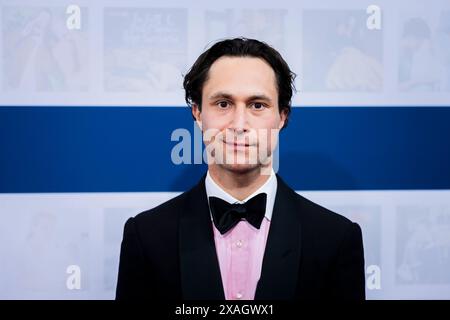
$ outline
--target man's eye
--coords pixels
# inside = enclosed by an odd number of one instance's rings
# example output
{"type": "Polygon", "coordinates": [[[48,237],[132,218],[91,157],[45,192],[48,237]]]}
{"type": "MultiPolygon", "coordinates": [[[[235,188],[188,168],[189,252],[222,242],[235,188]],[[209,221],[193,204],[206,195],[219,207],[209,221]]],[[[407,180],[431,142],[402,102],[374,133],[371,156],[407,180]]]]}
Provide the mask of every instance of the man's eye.
{"type": "Polygon", "coordinates": [[[263,103],[254,103],[253,106],[254,109],[259,110],[263,109],[265,107],[263,103]]]}
{"type": "Polygon", "coordinates": [[[227,108],[229,105],[230,104],[226,101],[220,101],[219,103],[218,101],[218,106],[221,108],[227,108]]]}

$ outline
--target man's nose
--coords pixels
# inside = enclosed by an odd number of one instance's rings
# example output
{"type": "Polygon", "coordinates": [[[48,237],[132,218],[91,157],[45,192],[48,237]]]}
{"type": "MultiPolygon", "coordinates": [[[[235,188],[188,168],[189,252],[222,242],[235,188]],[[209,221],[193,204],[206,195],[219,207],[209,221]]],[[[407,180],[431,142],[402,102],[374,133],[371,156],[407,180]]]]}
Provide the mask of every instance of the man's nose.
{"type": "Polygon", "coordinates": [[[233,118],[230,127],[230,129],[232,129],[237,133],[245,132],[247,129],[248,124],[247,121],[247,110],[245,105],[237,105],[233,114],[233,118]]]}

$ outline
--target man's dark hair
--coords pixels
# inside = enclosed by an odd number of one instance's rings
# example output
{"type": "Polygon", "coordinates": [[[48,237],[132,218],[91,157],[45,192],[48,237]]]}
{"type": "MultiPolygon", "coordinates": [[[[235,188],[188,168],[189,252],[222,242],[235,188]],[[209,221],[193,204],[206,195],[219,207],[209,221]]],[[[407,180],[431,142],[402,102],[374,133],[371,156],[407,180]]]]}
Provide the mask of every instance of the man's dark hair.
{"type": "Polygon", "coordinates": [[[295,88],[294,81],[296,74],[292,72],[280,53],[266,43],[254,39],[242,38],[236,38],[232,39],[228,39],[217,42],[199,56],[189,71],[184,77],[183,86],[185,90],[185,99],[188,105],[196,104],[201,111],[203,85],[207,79],[209,70],[212,64],[218,59],[223,56],[236,57],[252,57],[264,59],[270,65],[274,71],[276,76],[276,82],[278,93],[278,102],[280,114],[284,109],[286,113],[286,121],[283,128],[286,127],[288,118],[291,110],[291,99],[295,88]]]}

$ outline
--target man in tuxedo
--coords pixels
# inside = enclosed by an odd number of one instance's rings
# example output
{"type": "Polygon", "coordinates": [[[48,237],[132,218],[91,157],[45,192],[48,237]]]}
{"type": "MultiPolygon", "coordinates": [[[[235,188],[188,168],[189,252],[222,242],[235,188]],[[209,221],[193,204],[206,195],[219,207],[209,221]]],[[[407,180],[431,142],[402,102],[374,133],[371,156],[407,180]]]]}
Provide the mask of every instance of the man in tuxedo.
{"type": "Polygon", "coordinates": [[[190,299],[277,299],[365,299],[364,257],[361,230],[357,224],[312,202],[296,193],[272,170],[273,158],[279,131],[286,126],[290,112],[295,75],[277,51],[263,42],[251,39],[237,38],[218,42],[200,55],[184,79],[186,98],[195,120],[202,132],[208,156],[208,171],[192,189],[154,208],[129,219],[125,225],[121,250],[116,299],[167,299],[171,300],[190,299]]]}

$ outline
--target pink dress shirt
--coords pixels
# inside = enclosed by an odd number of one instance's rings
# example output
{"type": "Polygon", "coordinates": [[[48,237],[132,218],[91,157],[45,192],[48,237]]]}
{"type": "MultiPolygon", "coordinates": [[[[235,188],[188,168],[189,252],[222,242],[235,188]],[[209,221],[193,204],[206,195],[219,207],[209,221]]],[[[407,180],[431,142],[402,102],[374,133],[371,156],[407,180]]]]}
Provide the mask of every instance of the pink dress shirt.
{"type": "Polygon", "coordinates": [[[216,228],[212,221],[216,251],[219,263],[224,292],[226,300],[254,300],[257,285],[261,275],[262,262],[265,250],[275,198],[277,186],[277,180],[275,174],[272,169],[270,177],[260,188],[243,201],[239,201],[229,194],[216,184],[208,172],[205,181],[205,185],[208,198],[212,196],[218,197],[230,203],[243,203],[254,196],[263,192],[267,194],[266,213],[259,230],[255,228],[245,220],[241,220],[233,229],[222,235],[216,228]]]}

